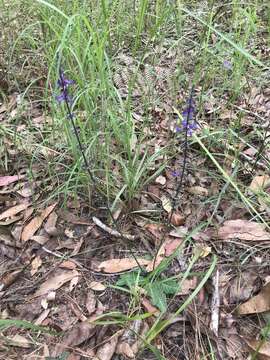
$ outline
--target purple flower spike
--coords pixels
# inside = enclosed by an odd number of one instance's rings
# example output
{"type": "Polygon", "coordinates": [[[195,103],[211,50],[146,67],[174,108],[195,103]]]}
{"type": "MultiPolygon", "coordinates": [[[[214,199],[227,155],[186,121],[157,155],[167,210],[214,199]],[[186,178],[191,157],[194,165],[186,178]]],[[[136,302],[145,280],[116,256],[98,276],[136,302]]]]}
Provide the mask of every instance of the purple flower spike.
{"type": "Polygon", "coordinates": [[[59,95],[57,96],[56,97],[56,101],[59,103],[65,102],[69,104],[72,104],[73,99],[72,98],[68,93],[68,86],[72,85],[76,82],[73,80],[72,80],[65,78],[64,72],[61,70],[59,72],[59,78],[57,82],[57,84],[61,91],[59,95]]]}

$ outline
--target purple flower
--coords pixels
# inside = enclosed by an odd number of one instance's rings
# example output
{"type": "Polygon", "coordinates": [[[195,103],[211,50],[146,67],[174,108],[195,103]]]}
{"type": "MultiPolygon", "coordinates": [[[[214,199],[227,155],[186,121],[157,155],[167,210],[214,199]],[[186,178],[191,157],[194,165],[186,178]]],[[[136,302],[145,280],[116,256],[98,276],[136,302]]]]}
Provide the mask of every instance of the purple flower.
{"type": "Polygon", "coordinates": [[[223,63],[224,68],[227,70],[231,70],[232,68],[232,63],[228,60],[224,60],[223,63]]]}
{"type": "Polygon", "coordinates": [[[198,126],[195,120],[193,120],[193,118],[195,114],[195,107],[192,101],[187,108],[182,112],[183,119],[181,125],[181,127],[177,126],[176,125],[175,131],[178,132],[182,132],[187,131],[187,134],[188,136],[192,136],[193,131],[197,129],[199,127],[198,126]]]}
{"type": "Polygon", "coordinates": [[[68,94],[68,86],[72,85],[76,82],[73,80],[72,80],[65,78],[64,72],[60,69],[59,74],[59,78],[57,82],[57,84],[60,89],[60,94],[56,96],[56,100],[58,103],[65,102],[71,104],[73,100],[72,101],[72,97],[68,94]]]}

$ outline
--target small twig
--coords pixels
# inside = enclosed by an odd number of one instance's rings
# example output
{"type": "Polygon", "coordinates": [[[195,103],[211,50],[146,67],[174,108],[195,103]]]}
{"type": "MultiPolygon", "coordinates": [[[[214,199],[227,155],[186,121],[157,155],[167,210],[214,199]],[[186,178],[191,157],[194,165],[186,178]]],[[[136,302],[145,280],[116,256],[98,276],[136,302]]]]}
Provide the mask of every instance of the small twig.
{"type": "Polygon", "coordinates": [[[215,274],[212,279],[213,289],[213,293],[211,303],[211,320],[210,327],[216,337],[218,337],[219,321],[219,315],[220,301],[219,282],[219,271],[218,268],[215,274]]]}
{"type": "Polygon", "coordinates": [[[121,233],[118,231],[111,228],[105,224],[101,222],[101,220],[96,217],[92,217],[93,222],[99,227],[106,232],[113,236],[122,238],[122,237],[128,240],[130,240],[132,241],[136,239],[136,236],[127,234],[121,233]]]}

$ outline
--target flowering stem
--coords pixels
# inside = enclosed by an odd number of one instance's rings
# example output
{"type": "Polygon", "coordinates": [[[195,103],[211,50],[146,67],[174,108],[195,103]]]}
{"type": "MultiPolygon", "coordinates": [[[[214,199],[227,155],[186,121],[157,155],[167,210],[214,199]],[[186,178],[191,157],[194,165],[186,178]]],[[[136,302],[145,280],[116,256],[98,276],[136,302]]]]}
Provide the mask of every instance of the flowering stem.
{"type": "Polygon", "coordinates": [[[175,211],[176,205],[176,201],[183,184],[183,183],[185,172],[187,162],[188,148],[188,134],[189,124],[192,114],[192,105],[194,89],[194,85],[192,85],[190,92],[188,104],[188,108],[187,113],[185,131],[184,149],[183,158],[183,165],[179,182],[176,189],[172,204],[172,209],[170,213],[170,215],[168,219],[168,225],[171,223],[172,217],[175,211]]]}
{"type": "MultiPolygon", "coordinates": [[[[84,152],[83,146],[81,142],[79,134],[74,121],[74,117],[69,103],[70,99],[68,94],[67,85],[71,84],[70,80],[65,79],[60,67],[59,74],[59,82],[60,86],[62,89],[62,93],[59,97],[64,103],[66,107],[67,111],[67,115],[71,122],[80,151],[82,155],[85,166],[88,173],[93,184],[97,186],[97,180],[93,175],[90,169],[90,166],[87,160],[86,156],[84,152]]],[[[108,204],[105,205],[105,206],[114,225],[120,236],[122,240],[126,241],[126,240],[116,221],[113,216],[112,210],[110,208],[108,204]]],[[[131,254],[143,274],[145,271],[140,264],[137,259],[136,256],[130,246],[128,246],[131,254]]]]}
{"type": "Polygon", "coordinates": [[[176,202],[183,184],[186,166],[187,162],[188,148],[188,141],[189,125],[190,119],[191,121],[193,110],[194,112],[193,105],[193,101],[194,85],[192,85],[190,92],[187,110],[186,117],[186,122],[184,128],[185,133],[184,146],[183,161],[183,165],[180,179],[175,192],[175,195],[172,202],[172,209],[166,223],[165,222],[165,227],[162,238],[160,242],[159,246],[156,252],[153,265],[153,269],[155,269],[156,259],[157,261],[157,255],[163,244],[165,239],[165,237],[169,230],[173,214],[174,214],[176,206],[176,202]]]}

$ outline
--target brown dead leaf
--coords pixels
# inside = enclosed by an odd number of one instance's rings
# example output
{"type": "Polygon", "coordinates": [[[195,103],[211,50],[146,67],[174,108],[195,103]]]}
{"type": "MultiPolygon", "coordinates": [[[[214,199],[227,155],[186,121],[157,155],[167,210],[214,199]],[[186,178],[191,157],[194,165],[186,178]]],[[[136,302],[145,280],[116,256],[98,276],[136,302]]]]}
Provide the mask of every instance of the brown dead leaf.
{"type": "Polygon", "coordinates": [[[177,238],[175,239],[168,239],[166,240],[164,248],[165,248],[165,256],[167,257],[173,254],[176,249],[181,245],[182,241],[182,239],[177,238]]]}
{"type": "Polygon", "coordinates": [[[90,315],[91,315],[95,312],[96,308],[97,299],[96,298],[95,293],[91,290],[90,289],[87,293],[87,295],[85,305],[87,310],[89,314],[90,315]]]}
{"type": "Polygon", "coordinates": [[[190,194],[202,196],[208,196],[208,189],[205,188],[200,186],[193,186],[188,188],[187,189],[187,190],[190,194]]]}
{"type": "MultiPolygon", "coordinates": [[[[171,223],[175,226],[180,226],[184,224],[185,222],[185,216],[182,215],[178,213],[174,212],[172,215],[171,219],[171,223]]],[[[169,215],[170,217],[170,214],[169,215]]]]}
{"type": "Polygon", "coordinates": [[[58,217],[58,216],[54,210],[49,216],[45,224],[44,223],[44,228],[47,233],[48,234],[52,236],[56,236],[58,232],[56,226],[57,221],[58,217]]]}
{"type": "Polygon", "coordinates": [[[241,240],[250,241],[265,241],[270,240],[270,234],[265,230],[265,226],[263,224],[251,221],[238,219],[239,220],[233,220],[225,221],[222,227],[218,231],[218,237],[223,240],[235,239],[236,238],[241,240]]]}
{"type": "Polygon", "coordinates": [[[142,303],[143,306],[147,312],[156,316],[160,314],[160,312],[156,307],[152,305],[150,301],[146,298],[143,298],[141,303],[142,303]]]}
{"type": "Polygon", "coordinates": [[[11,337],[4,337],[4,339],[7,343],[8,345],[18,347],[25,348],[29,348],[32,346],[32,342],[25,337],[18,334],[15,335],[11,337]]]}
{"type": "Polygon", "coordinates": [[[66,260],[62,262],[59,266],[61,268],[72,270],[76,269],[77,266],[75,262],[71,260],[66,260]]]}
{"type": "Polygon", "coordinates": [[[30,221],[24,228],[22,232],[21,239],[25,242],[29,240],[41,226],[43,222],[49,215],[54,209],[57,203],[54,203],[46,208],[41,214],[42,215],[37,216],[30,221]]]}
{"type": "Polygon", "coordinates": [[[2,213],[0,215],[0,220],[7,218],[13,217],[15,215],[26,209],[29,205],[30,204],[21,204],[14,206],[8,209],[2,213]]]}
{"type": "Polygon", "coordinates": [[[36,291],[32,297],[33,298],[41,296],[47,294],[51,291],[55,290],[61,287],[62,285],[71,280],[79,275],[78,271],[74,270],[60,270],[62,271],[58,271],[55,275],[51,277],[43,283],[37,291],[36,291]]]}
{"type": "Polygon", "coordinates": [[[246,302],[238,306],[236,310],[237,314],[239,315],[243,315],[257,313],[265,312],[270,310],[270,283],[269,281],[262,289],[258,294],[250,299],[246,302]]]}
{"type": "Polygon", "coordinates": [[[252,181],[250,185],[249,184],[249,189],[255,193],[262,190],[267,187],[270,186],[270,176],[268,175],[263,175],[259,176],[255,176],[252,181]]]}
{"type": "Polygon", "coordinates": [[[37,256],[32,260],[31,265],[31,269],[30,273],[32,277],[38,270],[42,264],[42,261],[40,257],[41,256],[37,256]]]}
{"type": "Polygon", "coordinates": [[[0,276],[0,291],[4,290],[6,289],[16,281],[19,277],[23,270],[19,269],[21,270],[13,270],[15,271],[5,273],[0,276]]]}
{"type": "MultiPolygon", "coordinates": [[[[107,273],[116,273],[128,270],[137,267],[138,265],[135,259],[129,258],[124,258],[120,259],[115,259],[107,260],[102,262],[97,266],[97,270],[100,271],[107,273]]],[[[138,262],[141,266],[147,265],[151,262],[149,260],[138,258],[137,260],[138,262]]]]}
{"type": "Polygon", "coordinates": [[[116,334],[106,343],[98,348],[96,355],[96,358],[99,360],[111,360],[115,352],[118,341],[119,336],[120,335],[116,334]]]}
{"type": "Polygon", "coordinates": [[[24,175],[14,175],[12,176],[1,176],[0,179],[0,184],[1,188],[2,186],[6,186],[12,183],[24,178],[26,176],[24,175]]]}
{"type": "Polygon", "coordinates": [[[104,291],[106,288],[106,286],[100,282],[94,281],[92,281],[89,285],[90,289],[94,290],[95,291],[104,291]]]}
{"type": "Polygon", "coordinates": [[[190,279],[185,279],[182,283],[180,289],[177,294],[178,295],[187,295],[191,293],[197,286],[197,277],[194,277],[190,279]]]}
{"type": "Polygon", "coordinates": [[[270,360],[270,342],[268,341],[261,341],[253,339],[244,339],[250,349],[254,351],[256,354],[256,359],[259,360],[270,360]]]}
{"type": "Polygon", "coordinates": [[[55,357],[59,356],[67,347],[73,347],[78,345],[82,343],[94,335],[96,331],[96,325],[92,324],[91,324],[87,321],[76,324],[68,333],[67,333],[62,343],[56,345],[56,346],[53,352],[52,351],[52,356],[55,357]]]}

